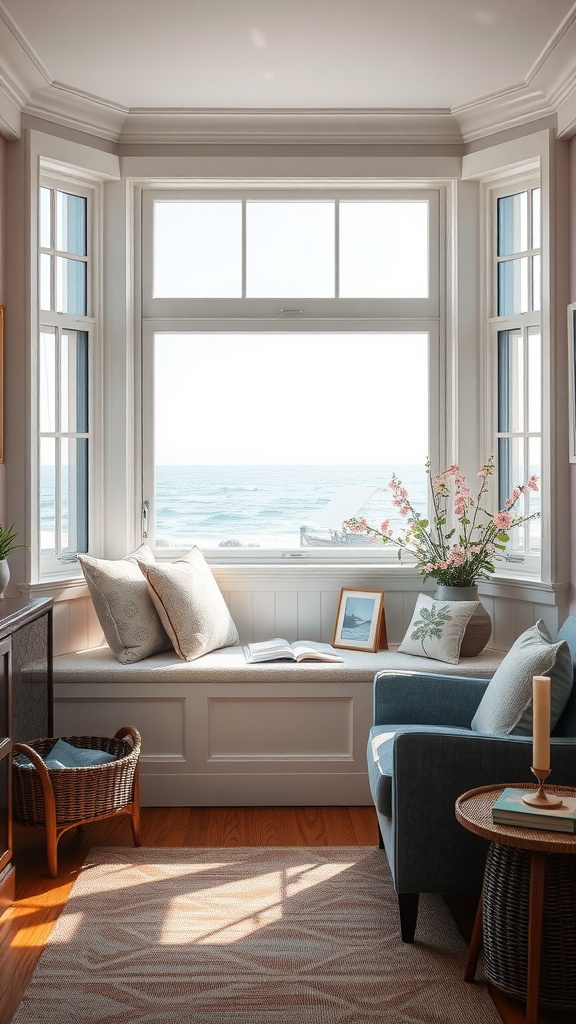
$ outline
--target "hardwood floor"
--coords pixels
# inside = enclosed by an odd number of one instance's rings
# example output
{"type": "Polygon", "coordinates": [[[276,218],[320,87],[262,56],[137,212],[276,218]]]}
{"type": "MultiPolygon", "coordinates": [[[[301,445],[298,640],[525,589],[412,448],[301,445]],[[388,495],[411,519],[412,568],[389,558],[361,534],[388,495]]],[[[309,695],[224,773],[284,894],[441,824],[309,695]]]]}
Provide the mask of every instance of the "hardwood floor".
{"type": "MultiPolygon", "coordinates": [[[[94,845],[123,845],[131,843],[130,825],[127,816],[92,824],[81,833],[70,831],[59,842],[59,876],[54,880],[47,875],[44,838],[41,831],[15,827],[16,901],[0,921],[0,1024],[9,1024],[56,919],[62,908],[89,849],[94,845]]],[[[245,808],[143,808],[142,813],[142,845],[156,847],[205,846],[368,846],[377,844],[377,828],[373,809],[369,807],[249,807],[245,808]]],[[[451,897],[447,903],[465,939],[469,936],[475,909],[472,899],[451,897]]],[[[522,1004],[494,990],[492,995],[505,1024],[520,1024],[524,1020],[522,1004]]],[[[540,1024],[574,1024],[574,1011],[556,1011],[540,1015],[540,1024]]]]}

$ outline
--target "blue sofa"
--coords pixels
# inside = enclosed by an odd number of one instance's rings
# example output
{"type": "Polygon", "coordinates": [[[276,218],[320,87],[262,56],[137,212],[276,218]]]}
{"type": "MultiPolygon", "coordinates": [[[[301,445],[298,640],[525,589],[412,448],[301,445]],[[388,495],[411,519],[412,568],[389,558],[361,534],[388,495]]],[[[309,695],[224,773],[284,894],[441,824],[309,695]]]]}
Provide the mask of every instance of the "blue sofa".
{"type": "MultiPolygon", "coordinates": [[[[469,727],[488,683],[487,679],[414,672],[383,672],[374,676],[374,712],[367,752],[369,780],[378,820],[381,847],[385,850],[398,900],[402,941],[414,942],[420,892],[459,893],[480,893],[488,842],[463,829],[456,821],[454,810],[456,798],[465,791],[485,785],[536,781],[531,773],[532,741],[530,736],[496,736],[476,733],[469,727]]],[[[576,786],[576,686],[572,687],[570,698],[551,736],[551,783],[576,786]]],[[[557,637],[568,641],[576,679],[576,616],[568,617],[557,637]]]]}

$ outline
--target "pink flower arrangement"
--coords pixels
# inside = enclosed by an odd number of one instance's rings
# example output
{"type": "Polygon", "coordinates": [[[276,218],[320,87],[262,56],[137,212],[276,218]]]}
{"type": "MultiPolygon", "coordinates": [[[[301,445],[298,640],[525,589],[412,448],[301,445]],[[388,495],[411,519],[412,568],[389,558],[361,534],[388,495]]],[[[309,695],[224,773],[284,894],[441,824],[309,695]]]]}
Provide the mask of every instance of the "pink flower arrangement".
{"type": "Polygon", "coordinates": [[[370,535],[377,541],[397,547],[400,561],[404,552],[413,556],[425,580],[429,577],[435,578],[439,585],[462,587],[474,586],[479,579],[486,579],[495,571],[494,563],[499,551],[503,552],[510,539],[508,531],[528,520],[539,517],[539,512],[523,515],[512,511],[525,491],[538,491],[537,477],[533,475],[522,485],[514,486],[503,508],[493,514],[482,506],[489,491],[488,481],[495,471],[493,454],[476,475],[480,482],[475,496],[457,465],[451,465],[442,473],[432,476],[430,459],[426,461],[434,512],[432,523],[414,509],[402,482],[394,473],[389,485],[392,491],[392,503],[406,520],[406,529],[402,535],[395,536],[388,519],[382,522],[379,529],[369,525],[365,518],[349,519],[343,526],[352,532],[370,535]],[[453,519],[458,525],[450,526],[449,508],[453,519]]]}

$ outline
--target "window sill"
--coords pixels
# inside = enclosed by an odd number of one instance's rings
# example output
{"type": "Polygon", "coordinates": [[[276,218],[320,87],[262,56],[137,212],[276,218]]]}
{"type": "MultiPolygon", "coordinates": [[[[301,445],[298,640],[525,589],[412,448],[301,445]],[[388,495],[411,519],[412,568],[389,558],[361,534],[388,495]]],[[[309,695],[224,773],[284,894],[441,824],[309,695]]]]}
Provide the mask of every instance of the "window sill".
{"type": "MultiPolygon", "coordinates": [[[[423,591],[434,594],[435,582],[429,579],[424,586],[420,573],[409,565],[391,564],[334,563],[328,564],[295,561],[245,564],[235,562],[212,564],[211,568],[222,590],[277,589],[313,590],[318,589],[338,589],[342,587],[365,587],[369,589],[384,589],[391,592],[419,593],[423,591]]],[[[479,594],[489,597],[508,597],[553,606],[559,603],[558,599],[566,590],[566,584],[545,583],[525,574],[512,576],[507,574],[479,582],[479,594]]],[[[89,592],[83,574],[72,577],[45,579],[35,583],[20,585],[19,590],[23,597],[31,597],[51,596],[55,601],[65,601],[88,596],[89,592]]]]}

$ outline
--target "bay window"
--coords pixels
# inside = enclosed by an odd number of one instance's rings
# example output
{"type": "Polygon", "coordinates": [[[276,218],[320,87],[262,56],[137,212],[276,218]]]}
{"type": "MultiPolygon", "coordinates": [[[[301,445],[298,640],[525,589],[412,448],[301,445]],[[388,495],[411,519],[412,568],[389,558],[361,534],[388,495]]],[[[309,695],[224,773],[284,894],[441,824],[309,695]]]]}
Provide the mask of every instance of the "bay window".
{"type": "MultiPolygon", "coordinates": [[[[497,420],[496,427],[499,507],[503,506],[515,485],[524,483],[531,475],[542,477],[542,363],[543,357],[541,331],[541,189],[530,181],[523,187],[496,189],[493,194],[495,223],[493,265],[495,274],[493,295],[494,309],[492,329],[496,347],[497,381],[497,420]]],[[[539,567],[541,548],[541,522],[536,517],[513,530],[505,556],[506,562],[520,564],[524,570],[536,572],[539,567]]],[[[526,516],[540,511],[540,492],[526,490],[515,507],[519,514],[526,516]]]]}
{"type": "Polygon", "coordinates": [[[71,183],[42,179],[39,198],[39,276],[40,322],[37,354],[39,451],[38,464],[38,520],[40,524],[40,570],[43,575],[67,573],[78,552],[87,552],[89,543],[90,409],[90,350],[94,319],[90,314],[92,302],[91,273],[91,192],[71,183]]]}

